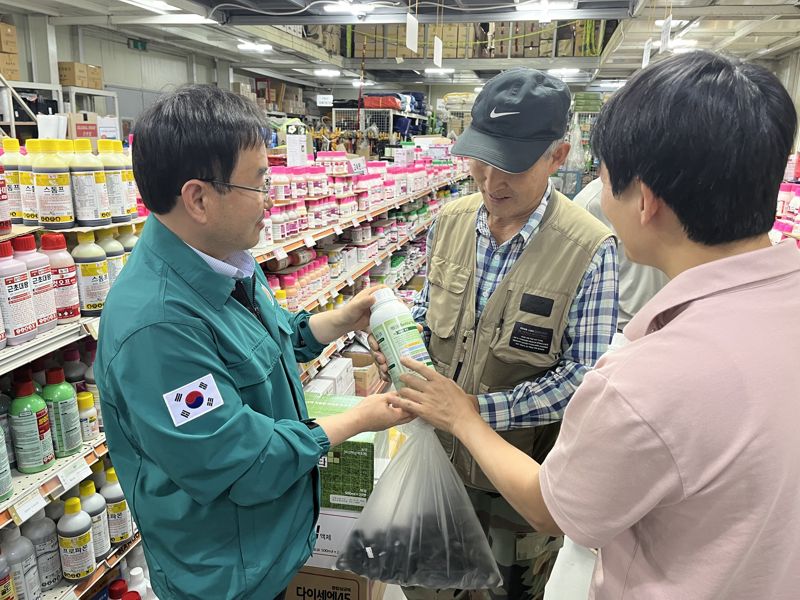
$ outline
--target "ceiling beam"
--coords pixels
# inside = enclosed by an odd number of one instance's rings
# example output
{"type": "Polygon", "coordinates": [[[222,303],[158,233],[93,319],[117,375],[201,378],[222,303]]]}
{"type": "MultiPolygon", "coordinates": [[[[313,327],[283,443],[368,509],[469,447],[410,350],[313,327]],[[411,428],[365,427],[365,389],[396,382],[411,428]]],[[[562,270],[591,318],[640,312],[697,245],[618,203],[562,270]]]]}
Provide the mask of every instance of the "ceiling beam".
{"type": "Polygon", "coordinates": [[[19,12],[21,8],[27,12],[22,14],[37,14],[35,13],[51,16],[57,16],[61,13],[50,7],[48,8],[38,5],[33,2],[29,2],[24,8],[20,6],[19,0],[0,0],[0,7],[7,7],[11,10],[8,12],[19,12]]]}
{"type": "Polygon", "coordinates": [[[782,5],[715,5],[700,7],[687,7],[673,6],[672,13],[672,18],[684,20],[699,17],[730,20],[745,19],[753,19],[774,16],[793,18],[800,18],[800,7],[784,4],[782,5]]]}
{"type": "MultiPolygon", "coordinates": [[[[442,67],[453,68],[457,71],[498,71],[520,66],[524,66],[537,69],[560,68],[578,68],[584,70],[596,69],[599,65],[599,57],[561,57],[555,58],[471,59],[445,59],[442,67]]],[[[406,59],[400,63],[393,59],[364,59],[366,70],[422,71],[427,67],[431,67],[431,61],[424,59],[406,59]]],[[[344,59],[343,67],[360,71],[361,59],[344,59]]]]}
{"type": "Polygon", "coordinates": [[[763,20],[758,21],[754,21],[744,24],[737,28],[733,35],[716,44],[713,49],[718,51],[726,48],[734,43],[738,40],[747,36],[769,22],[779,19],[780,17],[774,15],[763,20]]]}
{"type": "Polygon", "coordinates": [[[748,60],[763,58],[794,46],[800,45],[800,36],[793,36],[765,48],[749,54],[745,57],[748,60]]]}
{"type": "MultiPolygon", "coordinates": [[[[232,14],[227,23],[233,25],[293,25],[353,24],[354,19],[352,15],[325,14],[321,16],[306,12],[297,15],[273,16],[254,14],[232,14]]],[[[446,23],[473,23],[477,21],[523,21],[542,20],[543,10],[515,11],[497,11],[495,7],[484,11],[475,11],[459,13],[446,13],[444,17],[433,13],[416,15],[419,22],[433,24],[444,21],[446,23]]],[[[549,9],[549,17],[552,21],[582,19],[620,19],[628,17],[628,10],[624,8],[605,8],[599,9],[584,8],[580,9],[549,9]]],[[[406,11],[400,12],[374,13],[367,15],[362,19],[358,19],[358,24],[368,25],[391,24],[406,24],[406,11]]]]}

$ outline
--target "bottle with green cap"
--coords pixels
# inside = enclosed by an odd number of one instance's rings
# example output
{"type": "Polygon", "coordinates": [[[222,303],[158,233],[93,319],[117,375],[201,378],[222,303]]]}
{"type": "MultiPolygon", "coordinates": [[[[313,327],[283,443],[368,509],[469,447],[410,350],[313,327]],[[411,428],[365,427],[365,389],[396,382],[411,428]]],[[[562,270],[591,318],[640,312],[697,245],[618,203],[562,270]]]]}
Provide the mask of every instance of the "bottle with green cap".
{"type": "Polygon", "coordinates": [[[18,470],[22,473],[28,474],[40,472],[51,467],[55,459],[49,419],[46,403],[40,396],[35,393],[32,381],[21,381],[16,384],[16,396],[11,405],[10,414],[10,421],[16,456],[18,470]]]}
{"type": "Polygon", "coordinates": [[[113,467],[106,470],[106,483],[103,487],[100,492],[105,499],[107,507],[109,529],[112,545],[119,545],[128,541],[133,535],[133,529],[131,515],[115,470],[113,467]]]}
{"type": "Polygon", "coordinates": [[[63,368],[53,368],[47,370],[47,384],[43,390],[43,396],[47,406],[50,418],[56,458],[63,458],[80,452],[82,448],[82,436],[81,425],[75,391],[72,385],[66,382],[63,368]]]}
{"type": "Polygon", "coordinates": [[[109,275],[109,285],[113,286],[125,263],[125,250],[122,244],[113,237],[114,232],[113,229],[104,229],[97,232],[97,244],[103,249],[107,256],[109,275]]]}
{"type": "Polygon", "coordinates": [[[39,143],[39,153],[32,159],[32,165],[39,223],[45,228],[55,230],[72,228],[75,224],[70,179],[69,165],[58,152],[60,141],[52,139],[41,139],[39,143]]]}
{"type": "Polygon", "coordinates": [[[80,498],[69,498],[65,503],[65,513],[58,522],[57,529],[63,574],[64,578],[70,581],[78,581],[92,575],[96,568],[92,531],[92,519],[88,513],[82,510],[80,498]]]}
{"type": "Polygon", "coordinates": [[[110,287],[108,262],[104,249],[95,243],[95,237],[93,232],[78,232],[77,237],[79,243],[73,250],[71,254],[76,263],[81,311],[82,316],[100,316],[103,307],[110,287]]]}
{"type": "Polygon", "coordinates": [[[38,214],[38,210],[32,166],[33,161],[38,154],[39,144],[39,140],[35,139],[30,139],[26,141],[25,147],[27,151],[27,155],[21,155],[19,163],[21,203],[23,215],[23,224],[31,226],[39,226],[38,214]]]}
{"type": "Polygon", "coordinates": [[[75,152],[70,167],[70,172],[73,200],[78,225],[84,227],[106,226],[111,224],[111,213],[106,182],[106,176],[103,162],[92,153],[91,141],[87,139],[77,139],[74,144],[75,152]]]}
{"type": "Polygon", "coordinates": [[[2,144],[4,153],[0,158],[0,164],[4,166],[7,187],[8,203],[11,220],[13,224],[22,224],[22,210],[20,186],[19,171],[20,160],[23,158],[19,151],[20,147],[19,141],[14,138],[4,138],[2,144]]]}
{"type": "Polygon", "coordinates": [[[132,218],[128,211],[128,194],[127,183],[124,178],[124,172],[128,168],[122,157],[117,154],[115,140],[102,139],[97,141],[98,147],[98,158],[103,162],[106,178],[107,190],[111,213],[113,223],[131,222],[132,218]]]}
{"type": "Polygon", "coordinates": [[[107,508],[105,500],[97,491],[94,483],[90,478],[80,484],[80,497],[82,509],[89,514],[92,520],[92,534],[94,549],[95,559],[99,561],[106,557],[110,553],[111,545],[107,514],[107,508]]]}

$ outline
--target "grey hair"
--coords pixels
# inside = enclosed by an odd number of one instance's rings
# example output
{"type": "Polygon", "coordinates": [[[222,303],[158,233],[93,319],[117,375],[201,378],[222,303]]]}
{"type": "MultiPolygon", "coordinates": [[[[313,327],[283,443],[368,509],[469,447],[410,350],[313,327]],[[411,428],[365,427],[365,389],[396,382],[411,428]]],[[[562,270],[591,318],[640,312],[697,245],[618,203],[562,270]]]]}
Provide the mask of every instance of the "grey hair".
{"type": "Polygon", "coordinates": [[[546,149],[542,156],[546,158],[550,158],[561,145],[565,143],[565,140],[562,138],[558,138],[552,142],[550,146],[546,149]]]}

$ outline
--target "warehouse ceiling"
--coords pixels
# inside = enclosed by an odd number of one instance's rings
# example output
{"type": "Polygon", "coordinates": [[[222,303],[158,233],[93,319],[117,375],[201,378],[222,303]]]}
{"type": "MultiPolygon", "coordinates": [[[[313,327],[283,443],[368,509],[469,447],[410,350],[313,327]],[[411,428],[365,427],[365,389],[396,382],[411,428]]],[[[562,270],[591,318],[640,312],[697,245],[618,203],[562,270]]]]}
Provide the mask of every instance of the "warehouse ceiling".
{"type": "Polygon", "coordinates": [[[645,43],[652,40],[652,61],[666,54],[659,51],[663,19],[672,14],[671,52],[688,52],[695,48],[714,48],[748,59],[773,60],[800,48],[800,2],[796,0],[518,0],[499,5],[487,0],[424,0],[410,4],[393,0],[241,0],[220,4],[215,0],[25,0],[0,0],[0,10],[48,15],[52,24],[103,27],[227,61],[238,69],[302,84],[330,87],[361,74],[363,66],[365,79],[387,86],[398,84],[480,84],[501,70],[522,65],[553,71],[577,87],[607,83],[612,87],[641,67],[645,43]],[[425,68],[433,65],[431,59],[350,59],[328,53],[315,43],[287,31],[291,26],[319,24],[403,24],[409,11],[423,24],[511,21],[571,21],[587,19],[619,20],[619,25],[600,57],[445,59],[443,66],[453,72],[426,75],[425,68]],[[322,68],[340,72],[336,77],[318,78],[313,70],[322,68]]]}

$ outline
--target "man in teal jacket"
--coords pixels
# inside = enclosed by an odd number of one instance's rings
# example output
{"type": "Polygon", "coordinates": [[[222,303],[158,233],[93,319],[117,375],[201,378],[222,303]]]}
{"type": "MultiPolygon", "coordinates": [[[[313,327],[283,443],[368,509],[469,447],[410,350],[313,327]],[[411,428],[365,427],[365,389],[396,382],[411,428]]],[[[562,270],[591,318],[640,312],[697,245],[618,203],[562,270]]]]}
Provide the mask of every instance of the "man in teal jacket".
{"type": "Polygon", "coordinates": [[[318,460],[330,447],[362,431],[383,429],[406,420],[406,414],[389,407],[386,396],[372,396],[348,413],[315,421],[308,419],[296,362],[313,359],[329,343],[350,330],[367,328],[372,297],[368,289],[341,309],[317,315],[287,313],[276,304],[263,274],[247,251],[257,242],[267,202],[266,120],[256,106],[239,96],[208,86],[189,86],[160,99],[137,123],[133,159],[136,178],[144,202],[152,212],[138,245],[108,297],[102,316],[96,374],[109,446],[128,504],[140,529],[154,590],[162,600],[272,599],[281,596],[288,583],[313,550],[319,506],[318,460]]]}

